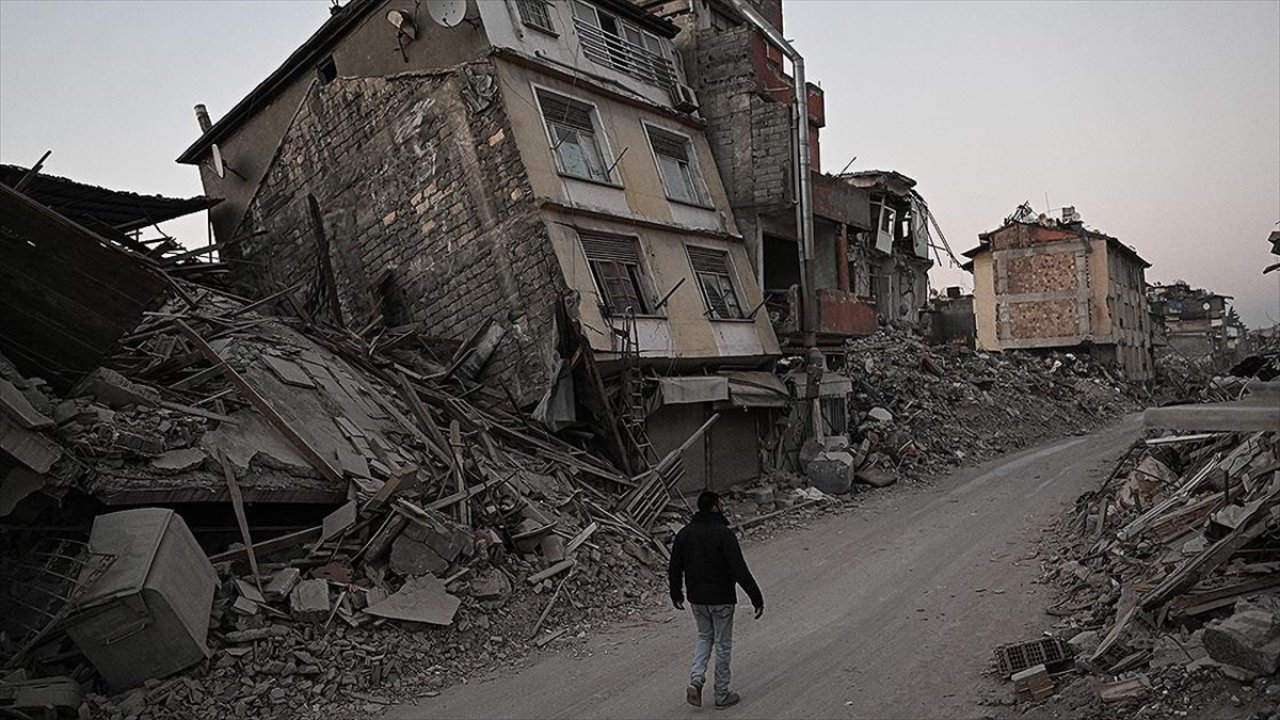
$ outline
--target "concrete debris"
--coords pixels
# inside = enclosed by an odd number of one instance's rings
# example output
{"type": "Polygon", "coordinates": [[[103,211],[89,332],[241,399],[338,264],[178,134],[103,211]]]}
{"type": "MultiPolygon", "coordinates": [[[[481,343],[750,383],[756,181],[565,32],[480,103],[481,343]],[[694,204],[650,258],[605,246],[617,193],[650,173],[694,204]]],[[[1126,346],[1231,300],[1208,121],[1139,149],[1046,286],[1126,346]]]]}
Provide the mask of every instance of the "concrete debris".
{"type": "Polygon", "coordinates": [[[294,619],[303,622],[321,623],[327,620],[331,609],[328,582],[322,579],[310,579],[301,581],[290,591],[289,596],[290,613],[294,619]]]}
{"type": "Polygon", "coordinates": [[[1061,597],[1047,612],[1060,619],[1052,632],[1068,640],[1079,673],[1095,676],[1097,698],[1105,703],[1143,702],[1144,711],[1156,715],[1182,715],[1196,708],[1187,689],[1215,676],[1244,682],[1274,674],[1280,667],[1280,553],[1268,533],[1280,520],[1280,430],[1246,432],[1214,432],[1153,437],[1137,442],[1116,464],[1101,487],[1079,498],[1074,511],[1060,521],[1056,532],[1058,545],[1043,563],[1044,581],[1057,584],[1061,597]]]}

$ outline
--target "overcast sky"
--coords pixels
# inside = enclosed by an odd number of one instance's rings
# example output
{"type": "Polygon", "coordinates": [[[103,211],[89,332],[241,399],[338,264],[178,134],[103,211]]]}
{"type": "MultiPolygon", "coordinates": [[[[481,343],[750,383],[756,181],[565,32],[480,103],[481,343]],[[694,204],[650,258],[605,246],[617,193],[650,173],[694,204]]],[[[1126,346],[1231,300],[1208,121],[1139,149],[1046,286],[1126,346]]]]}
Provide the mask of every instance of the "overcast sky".
{"type": "MultiPolygon", "coordinates": [[[[977,233],[995,228],[1018,204],[1029,200],[1038,211],[1074,204],[1086,224],[1117,237],[1152,262],[1148,282],[1183,280],[1236,297],[1237,309],[1250,327],[1280,322],[1280,273],[1259,274],[1273,260],[1264,239],[1280,219],[1280,2],[1051,3],[841,2],[837,0],[786,0],[786,34],[806,57],[809,76],[826,90],[827,125],[822,131],[823,170],[837,173],[855,156],[851,169],[895,169],[916,179],[956,254],[975,245],[977,233]]],[[[204,101],[215,120],[269,73],[328,16],[328,0],[71,2],[0,0],[0,162],[28,165],[52,148],[46,172],[112,188],[173,195],[200,194],[198,172],[173,160],[198,134],[191,106],[204,101]]],[[[165,226],[190,246],[205,243],[204,222],[189,218],[165,226]]],[[[966,272],[939,267],[933,283],[972,285],[966,272]]]]}

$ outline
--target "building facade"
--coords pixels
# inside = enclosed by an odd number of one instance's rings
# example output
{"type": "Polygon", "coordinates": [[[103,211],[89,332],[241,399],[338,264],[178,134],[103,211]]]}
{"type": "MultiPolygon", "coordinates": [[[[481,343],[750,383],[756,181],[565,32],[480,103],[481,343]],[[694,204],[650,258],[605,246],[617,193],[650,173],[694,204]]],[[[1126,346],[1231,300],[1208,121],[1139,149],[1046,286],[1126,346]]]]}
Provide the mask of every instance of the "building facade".
{"type": "Polygon", "coordinates": [[[979,350],[996,351],[1016,349],[1049,349],[1087,351],[1099,360],[1117,367],[1131,380],[1146,381],[1153,377],[1151,326],[1145,298],[1145,269],[1151,265],[1114,237],[1084,227],[1072,210],[1064,221],[1024,215],[1011,216],[999,229],[979,235],[979,246],[964,253],[971,260],[963,266],[974,275],[974,310],[979,350]]]}
{"type": "Polygon", "coordinates": [[[354,327],[380,317],[386,324],[420,323],[425,334],[458,340],[491,323],[504,333],[481,379],[504,386],[522,406],[545,402],[567,382],[578,388],[577,414],[560,420],[588,422],[613,445],[620,465],[643,469],[644,427],[654,436],[649,458],[679,444],[713,412],[723,413],[686,469],[688,487],[739,482],[760,473],[753,453],[717,468],[707,458],[729,454],[711,446],[755,448],[763,412],[730,392],[665,404],[653,378],[751,373],[768,366],[780,351],[761,294],[674,47],[675,27],[622,0],[515,0],[466,3],[465,16],[436,19],[385,0],[355,0],[341,9],[276,72],[201,137],[179,160],[199,165],[208,195],[226,198],[213,217],[215,233],[238,277],[259,295],[297,286],[308,311],[354,327]],[[626,372],[626,388],[615,392],[614,379],[626,372]]]}

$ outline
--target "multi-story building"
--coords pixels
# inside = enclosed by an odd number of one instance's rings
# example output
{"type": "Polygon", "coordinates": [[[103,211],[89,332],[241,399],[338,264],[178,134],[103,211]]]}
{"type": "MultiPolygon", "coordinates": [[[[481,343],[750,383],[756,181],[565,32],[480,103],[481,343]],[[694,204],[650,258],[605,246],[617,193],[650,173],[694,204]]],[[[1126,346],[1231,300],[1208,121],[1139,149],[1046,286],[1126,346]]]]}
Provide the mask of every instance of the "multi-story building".
{"type": "Polygon", "coordinates": [[[1106,234],[1085,228],[1073,208],[1065,208],[1061,220],[1036,215],[1024,205],[997,229],[979,235],[979,245],[963,254],[972,260],[963,265],[974,277],[974,309],[979,349],[993,351],[1016,349],[1053,349],[1089,352],[1095,359],[1120,368],[1129,379],[1145,381],[1153,377],[1151,328],[1145,293],[1145,269],[1151,265],[1132,248],[1106,234]]]}
{"type": "Polygon", "coordinates": [[[685,454],[688,487],[731,484],[759,474],[758,438],[768,424],[758,386],[781,387],[768,373],[758,373],[780,353],[749,258],[672,42],[678,28],[623,0],[518,0],[416,4],[387,0],[352,0],[217,123],[202,122],[204,133],[178,160],[198,166],[208,195],[226,199],[211,213],[216,236],[238,278],[259,294],[297,286],[308,312],[359,327],[380,315],[388,325],[419,322],[425,334],[458,340],[489,324],[505,332],[481,379],[505,385],[519,404],[530,406],[576,388],[576,411],[556,422],[588,421],[623,465],[639,471],[644,453],[625,434],[646,424],[658,454],[683,442],[712,412],[724,411],[702,441],[685,454]],[[625,369],[664,391],[614,396],[599,385],[625,369]]]}
{"type": "Polygon", "coordinates": [[[1234,363],[1244,334],[1244,327],[1229,304],[1230,297],[1207,290],[1191,287],[1185,282],[1179,281],[1165,285],[1153,285],[1148,288],[1148,300],[1152,315],[1156,321],[1156,335],[1171,351],[1191,360],[1211,360],[1218,369],[1225,369],[1234,363]]]}

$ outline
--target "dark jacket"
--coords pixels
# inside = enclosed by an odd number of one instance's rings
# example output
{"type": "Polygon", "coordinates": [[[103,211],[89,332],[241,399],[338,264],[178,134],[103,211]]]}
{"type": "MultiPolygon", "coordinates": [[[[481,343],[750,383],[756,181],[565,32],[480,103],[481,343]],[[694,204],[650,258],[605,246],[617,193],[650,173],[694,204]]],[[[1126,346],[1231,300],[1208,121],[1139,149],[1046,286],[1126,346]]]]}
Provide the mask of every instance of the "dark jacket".
{"type": "Polygon", "coordinates": [[[699,511],[693,517],[692,521],[679,532],[674,540],[669,563],[669,577],[671,600],[678,604],[684,601],[682,586],[686,587],[689,602],[701,605],[736,604],[735,582],[745,590],[755,608],[763,608],[763,599],[759,588],[748,568],[735,535],[722,514],[699,511]]]}

